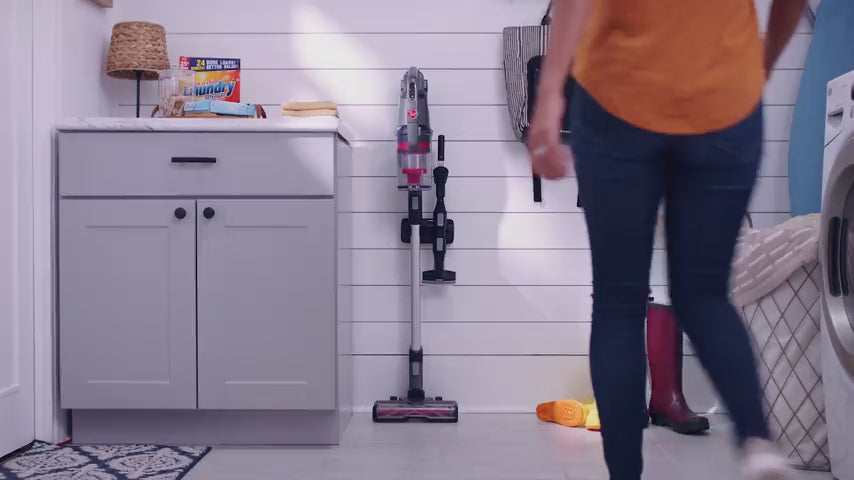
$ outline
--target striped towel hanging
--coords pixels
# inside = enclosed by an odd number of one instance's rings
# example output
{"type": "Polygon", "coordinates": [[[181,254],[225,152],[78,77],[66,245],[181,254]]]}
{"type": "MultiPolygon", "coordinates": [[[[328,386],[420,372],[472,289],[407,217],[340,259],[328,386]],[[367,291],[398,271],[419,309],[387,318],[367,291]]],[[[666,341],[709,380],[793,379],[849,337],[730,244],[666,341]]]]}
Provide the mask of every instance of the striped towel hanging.
{"type": "Polygon", "coordinates": [[[526,132],[530,124],[529,115],[529,78],[528,65],[532,58],[543,56],[546,52],[548,43],[550,16],[552,7],[550,3],[540,25],[506,27],[503,31],[503,63],[509,114],[515,136],[520,141],[524,141],[526,132]]]}

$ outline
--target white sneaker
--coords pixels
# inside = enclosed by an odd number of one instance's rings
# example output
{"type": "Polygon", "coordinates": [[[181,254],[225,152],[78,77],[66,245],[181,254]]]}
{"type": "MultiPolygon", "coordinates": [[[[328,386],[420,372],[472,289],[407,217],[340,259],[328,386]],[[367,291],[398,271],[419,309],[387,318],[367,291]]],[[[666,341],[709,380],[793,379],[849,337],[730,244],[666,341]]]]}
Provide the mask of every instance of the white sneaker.
{"type": "Polygon", "coordinates": [[[786,459],[779,451],[775,444],[770,441],[756,438],[746,439],[741,452],[741,472],[743,480],[793,480],[792,471],[788,464],[786,459]]]}

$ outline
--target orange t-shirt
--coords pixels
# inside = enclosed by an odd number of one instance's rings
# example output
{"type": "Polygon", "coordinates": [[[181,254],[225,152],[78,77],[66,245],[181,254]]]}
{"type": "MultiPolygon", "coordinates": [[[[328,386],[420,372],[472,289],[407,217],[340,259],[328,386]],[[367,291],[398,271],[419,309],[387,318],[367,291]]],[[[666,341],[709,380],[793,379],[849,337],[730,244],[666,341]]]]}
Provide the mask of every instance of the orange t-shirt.
{"type": "Polygon", "coordinates": [[[760,103],[765,81],[762,46],[757,17],[752,0],[593,0],[592,11],[573,63],[573,76],[606,110],[621,119],[645,130],[669,134],[700,134],[718,130],[735,124],[747,117],[760,103]]]}

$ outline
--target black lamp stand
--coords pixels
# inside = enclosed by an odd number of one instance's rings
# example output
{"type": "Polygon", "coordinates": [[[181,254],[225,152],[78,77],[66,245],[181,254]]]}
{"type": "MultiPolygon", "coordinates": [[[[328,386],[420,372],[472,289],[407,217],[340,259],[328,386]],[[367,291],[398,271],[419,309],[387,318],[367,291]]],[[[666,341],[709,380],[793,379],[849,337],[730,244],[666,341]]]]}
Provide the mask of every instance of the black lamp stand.
{"type": "Polygon", "coordinates": [[[135,70],[136,80],[137,83],[136,88],[136,117],[140,119],[141,89],[141,83],[143,71],[139,70],[135,70]]]}

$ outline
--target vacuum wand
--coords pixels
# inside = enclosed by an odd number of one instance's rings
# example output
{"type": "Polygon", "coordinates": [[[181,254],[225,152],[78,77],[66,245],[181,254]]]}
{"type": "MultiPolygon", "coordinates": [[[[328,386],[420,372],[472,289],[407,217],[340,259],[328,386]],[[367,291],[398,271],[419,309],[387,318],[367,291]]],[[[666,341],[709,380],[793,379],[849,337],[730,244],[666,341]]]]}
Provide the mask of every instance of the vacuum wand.
{"type": "Polygon", "coordinates": [[[421,350],[420,325],[421,325],[420,298],[420,287],[421,279],[419,278],[420,270],[420,225],[412,227],[410,248],[411,254],[411,270],[412,274],[411,293],[411,318],[412,322],[411,337],[411,349],[416,350],[421,350]]]}
{"type": "Polygon", "coordinates": [[[409,214],[408,222],[410,226],[411,284],[411,340],[409,354],[409,389],[407,395],[408,401],[423,401],[425,397],[423,386],[423,350],[421,342],[420,274],[421,270],[420,261],[420,247],[421,243],[420,232],[422,221],[422,193],[418,190],[411,190],[408,195],[409,199],[409,214]]]}

